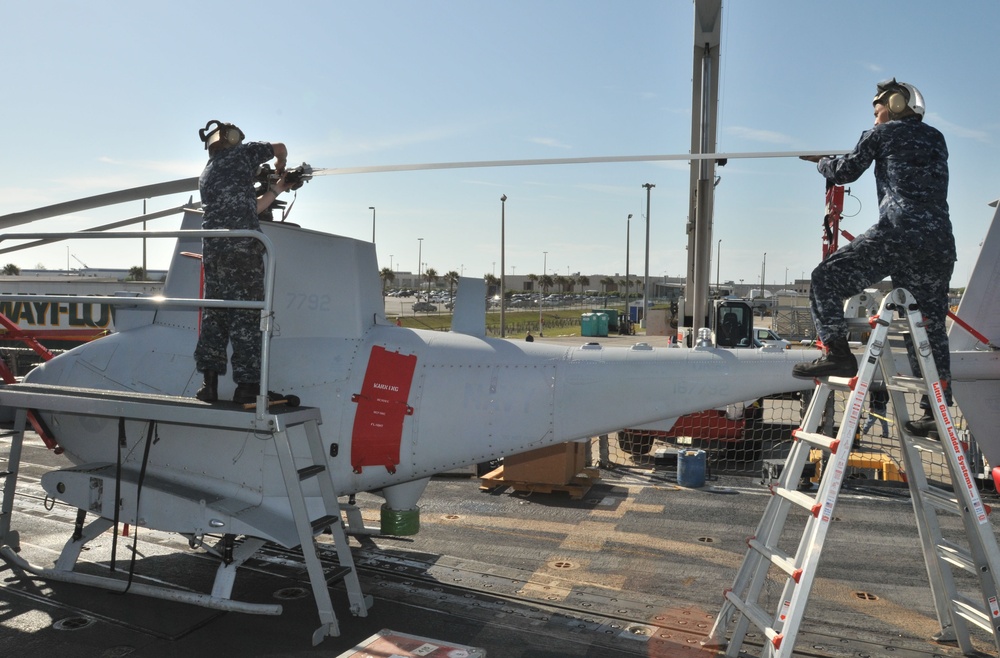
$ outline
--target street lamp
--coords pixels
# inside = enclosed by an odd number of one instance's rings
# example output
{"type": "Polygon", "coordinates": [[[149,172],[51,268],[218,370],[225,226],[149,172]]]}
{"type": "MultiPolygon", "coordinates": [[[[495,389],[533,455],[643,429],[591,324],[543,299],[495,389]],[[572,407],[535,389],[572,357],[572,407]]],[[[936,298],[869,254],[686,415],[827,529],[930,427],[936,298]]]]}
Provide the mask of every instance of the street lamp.
{"type": "Polygon", "coordinates": [[[766,252],[764,252],[763,257],[762,263],[761,284],[761,295],[764,301],[761,307],[761,317],[764,318],[764,312],[765,304],[767,303],[764,284],[765,286],[766,256],[766,252]]]}
{"type": "Polygon", "coordinates": [[[630,213],[627,217],[627,231],[626,250],[625,287],[626,291],[625,304],[625,312],[626,322],[630,317],[629,299],[630,255],[630,221],[633,215],[630,213]]]}
{"type": "Polygon", "coordinates": [[[719,238],[717,248],[717,294],[721,294],[720,276],[721,256],[721,245],[722,239],[719,238]]]}
{"type": "Polygon", "coordinates": [[[647,183],[642,185],[647,190],[646,227],[645,259],[643,304],[642,323],[643,327],[647,326],[646,319],[646,313],[650,296],[649,283],[649,259],[650,237],[650,195],[651,189],[656,185],[647,183]]]}
{"type": "Polygon", "coordinates": [[[761,296],[764,297],[765,295],[765,287],[764,289],[765,284],[766,258],[766,252],[764,252],[762,262],[761,285],[761,296]]]}
{"type": "Polygon", "coordinates": [[[422,256],[422,244],[423,238],[419,236],[418,241],[418,257],[417,278],[418,276],[417,284],[417,288],[419,292],[421,285],[421,278],[422,256]]]}
{"type": "Polygon", "coordinates": [[[374,244],[375,240],[375,207],[369,207],[369,208],[372,212],[372,241],[374,244]]]}
{"type": "Polygon", "coordinates": [[[543,337],[542,300],[542,292],[543,284],[542,282],[546,274],[547,264],[547,251],[543,251],[543,272],[542,279],[539,280],[539,332],[539,337],[543,337]]]}
{"type": "Polygon", "coordinates": [[[500,289],[500,332],[501,338],[505,338],[505,255],[505,203],[507,199],[506,195],[502,194],[500,198],[501,202],[501,266],[500,289]]]}

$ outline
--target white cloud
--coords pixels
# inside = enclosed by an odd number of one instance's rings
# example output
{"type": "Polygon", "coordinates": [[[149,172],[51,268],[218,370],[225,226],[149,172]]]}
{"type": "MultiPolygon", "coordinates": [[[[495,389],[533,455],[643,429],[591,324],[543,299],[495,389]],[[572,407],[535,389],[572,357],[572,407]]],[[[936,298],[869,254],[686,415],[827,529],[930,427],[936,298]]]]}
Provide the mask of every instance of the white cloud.
{"type": "Polygon", "coordinates": [[[544,146],[555,148],[566,149],[572,148],[568,145],[560,142],[554,138],[540,137],[532,137],[527,141],[544,146]]]}
{"type": "Polygon", "coordinates": [[[134,161],[114,159],[106,156],[102,156],[98,158],[99,163],[128,168],[131,173],[140,172],[154,172],[173,176],[186,177],[198,175],[204,166],[204,158],[190,160],[170,161],[136,160],[134,161]]]}
{"type": "Polygon", "coordinates": [[[773,144],[794,144],[795,140],[789,136],[784,134],[772,131],[755,129],[739,126],[725,128],[726,133],[734,136],[752,141],[773,144]]]}
{"type": "Polygon", "coordinates": [[[974,140],[983,143],[988,144],[993,143],[989,132],[983,130],[966,128],[948,121],[935,113],[928,113],[926,116],[927,122],[940,130],[948,137],[952,136],[974,140]]]}

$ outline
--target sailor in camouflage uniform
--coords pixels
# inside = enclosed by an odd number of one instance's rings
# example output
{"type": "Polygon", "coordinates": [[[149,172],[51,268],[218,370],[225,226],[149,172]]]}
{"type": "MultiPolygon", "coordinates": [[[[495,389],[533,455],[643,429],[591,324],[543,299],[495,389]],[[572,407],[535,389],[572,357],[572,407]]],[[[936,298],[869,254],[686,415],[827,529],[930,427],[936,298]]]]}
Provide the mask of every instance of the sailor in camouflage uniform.
{"type": "MultiPolygon", "coordinates": [[[[950,358],[945,323],[948,307],[948,288],[957,255],[947,203],[948,174],[946,141],[939,131],[923,122],[924,98],[914,86],[891,79],[878,85],[874,100],[875,126],[864,132],[853,151],[841,157],[802,157],[818,163],[818,171],[835,184],[853,183],[874,162],[879,208],[879,222],[822,262],[812,271],[810,299],[811,310],[818,334],[828,352],[812,363],[795,365],[794,375],[805,378],[832,376],[851,377],[857,373],[857,363],[849,348],[843,309],[844,300],[890,276],[894,287],[906,288],[914,296],[927,322],[928,337],[947,401],[951,405],[950,358]]],[[[925,417],[907,422],[907,431],[925,437],[937,426],[924,399],[925,417]]],[[[919,365],[908,344],[913,372],[919,372],[919,365]]]]}
{"type": "MultiPolygon", "coordinates": [[[[203,229],[224,229],[261,230],[257,214],[267,208],[286,187],[283,177],[258,199],[255,194],[254,179],[259,166],[277,157],[275,168],[280,176],[285,170],[288,149],[281,143],[251,142],[243,144],[244,133],[235,125],[212,120],[199,133],[209,153],[209,160],[198,181],[204,216],[203,229]]],[[[227,373],[227,343],[232,342],[233,381],[237,384],[233,402],[253,403],[259,393],[261,349],[260,312],[253,309],[205,308],[202,315],[201,330],[194,355],[197,369],[205,375],[203,384],[196,394],[197,399],[210,402],[217,400],[218,375],[227,373]]],[[[205,238],[203,242],[204,298],[243,301],[262,300],[264,295],[264,249],[260,241],[252,238],[205,238]]]]}

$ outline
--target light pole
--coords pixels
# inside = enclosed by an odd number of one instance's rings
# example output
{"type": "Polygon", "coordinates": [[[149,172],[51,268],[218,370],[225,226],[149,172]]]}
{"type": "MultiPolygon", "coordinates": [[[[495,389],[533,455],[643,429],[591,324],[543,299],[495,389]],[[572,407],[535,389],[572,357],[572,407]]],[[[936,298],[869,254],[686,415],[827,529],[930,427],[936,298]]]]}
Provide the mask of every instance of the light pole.
{"type": "Polygon", "coordinates": [[[504,194],[500,197],[501,203],[501,266],[500,289],[500,328],[501,338],[505,338],[505,241],[505,203],[508,197],[504,194]]]}
{"type": "Polygon", "coordinates": [[[650,296],[649,283],[649,259],[650,237],[650,195],[651,189],[656,186],[654,184],[646,183],[642,187],[646,188],[647,194],[646,223],[645,260],[644,281],[643,309],[642,318],[642,326],[646,328],[646,313],[650,296]]]}
{"type": "Polygon", "coordinates": [[[720,280],[721,253],[721,245],[722,239],[719,238],[717,248],[717,294],[720,294],[721,289],[720,280]]]}
{"type": "Polygon", "coordinates": [[[390,271],[393,271],[394,273],[393,264],[393,256],[394,255],[390,254],[390,271]]]}
{"type": "Polygon", "coordinates": [[[765,284],[766,258],[766,252],[764,252],[762,262],[761,285],[761,296],[764,297],[765,295],[765,287],[764,289],[765,284]]]}
{"type": "Polygon", "coordinates": [[[542,305],[542,297],[543,281],[546,274],[547,264],[547,251],[543,251],[543,273],[542,277],[539,281],[539,337],[543,337],[543,328],[542,305]]]}
{"type": "Polygon", "coordinates": [[[625,307],[625,321],[630,321],[629,295],[630,259],[630,221],[633,215],[630,213],[627,217],[627,229],[626,252],[625,285],[626,290],[625,307]]]}
{"type": "Polygon", "coordinates": [[[421,278],[422,256],[422,244],[423,238],[419,236],[418,241],[418,257],[417,278],[417,286],[418,292],[421,287],[421,278]]]}
{"type": "Polygon", "coordinates": [[[766,252],[764,252],[763,257],[762,263],[761,286],[761,295],[764,300],[761,307],[761,317],[764,318],[764,304],[766,304],[766,297],[764,285],[765,280],[766,262],[766,252]]]}
{"type": "Polygon", "coordinates": [[[375,243],[375,207],[369,207],[369,208],[372,212],[372,242],[375,243]]]}
{"type": "MultiPolygon", "coordinates": [[[[147,271],[148,273],[147,264],[147,257],[146,240],[147,239],[143,238],[142,245],[142,251],[143,255],[142,264],[144,276],[147,271]]],[[[146,199],[143,199],[143,215],[147,214],[146,213],[146,199]]],[[[146,230],[146,223],[144,219],[142,229],[144,233],[146,230]]]]}

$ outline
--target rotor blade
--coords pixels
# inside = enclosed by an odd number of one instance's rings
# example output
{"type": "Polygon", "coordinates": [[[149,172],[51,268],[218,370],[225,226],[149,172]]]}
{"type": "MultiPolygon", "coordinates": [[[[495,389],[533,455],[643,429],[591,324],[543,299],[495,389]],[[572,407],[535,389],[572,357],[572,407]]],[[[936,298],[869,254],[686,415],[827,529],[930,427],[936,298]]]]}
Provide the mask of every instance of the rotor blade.
{"type": "MultiPolygon", "coordinates": [[[[190,209],[198,209],[201,204],[190,201],[186,204],[152,213],[135,216],[130,218],[82,230],[91,232],[108,230],[142,222],[149,221],[181,212],[190,209]]],[[[0,254],[18,251],[43,245],[63,241],[59,238],[38,240],[0,249],[0,254]]]]}
{"type": "Polygon", "coordinates": [[[331,175],[448,169],[517,166],[641,162],[743,159],[811,156],[841,155],[849,151],[843,150],[824,151],[758,152],[650,155],[628,156],[604,156],[571,158],[479,161],[390,165],[335,168],[313,168],[312,175],[331,175]]]}
{"type": "MultiPolygon", "coordinates": [[[[839,155],[849,152],[845,150],[824,151],[754,152],[620,156],[604,156],[573,158],[478,161],[390,165],[337,168],[312,168],[310,176],[471,168],[579,164],[642,162],[744,159],[793,157],[823,155],[839,155]]],[[[0,230],[10,227],[60,215],[147,198],[192,191],[198,189],[198,177],[149,185],[88,197],[31,210],[0,216],[0,230]]]]}
{"type": "Polygon", "coordinates": [[[198,189],[198,176],[173,181],[137,187],[56,204],[32,210],[8,214],[0,217],[0,230],[10,227],[56,216],[111,205],[148,198],[193,191],[198,189]]]}

